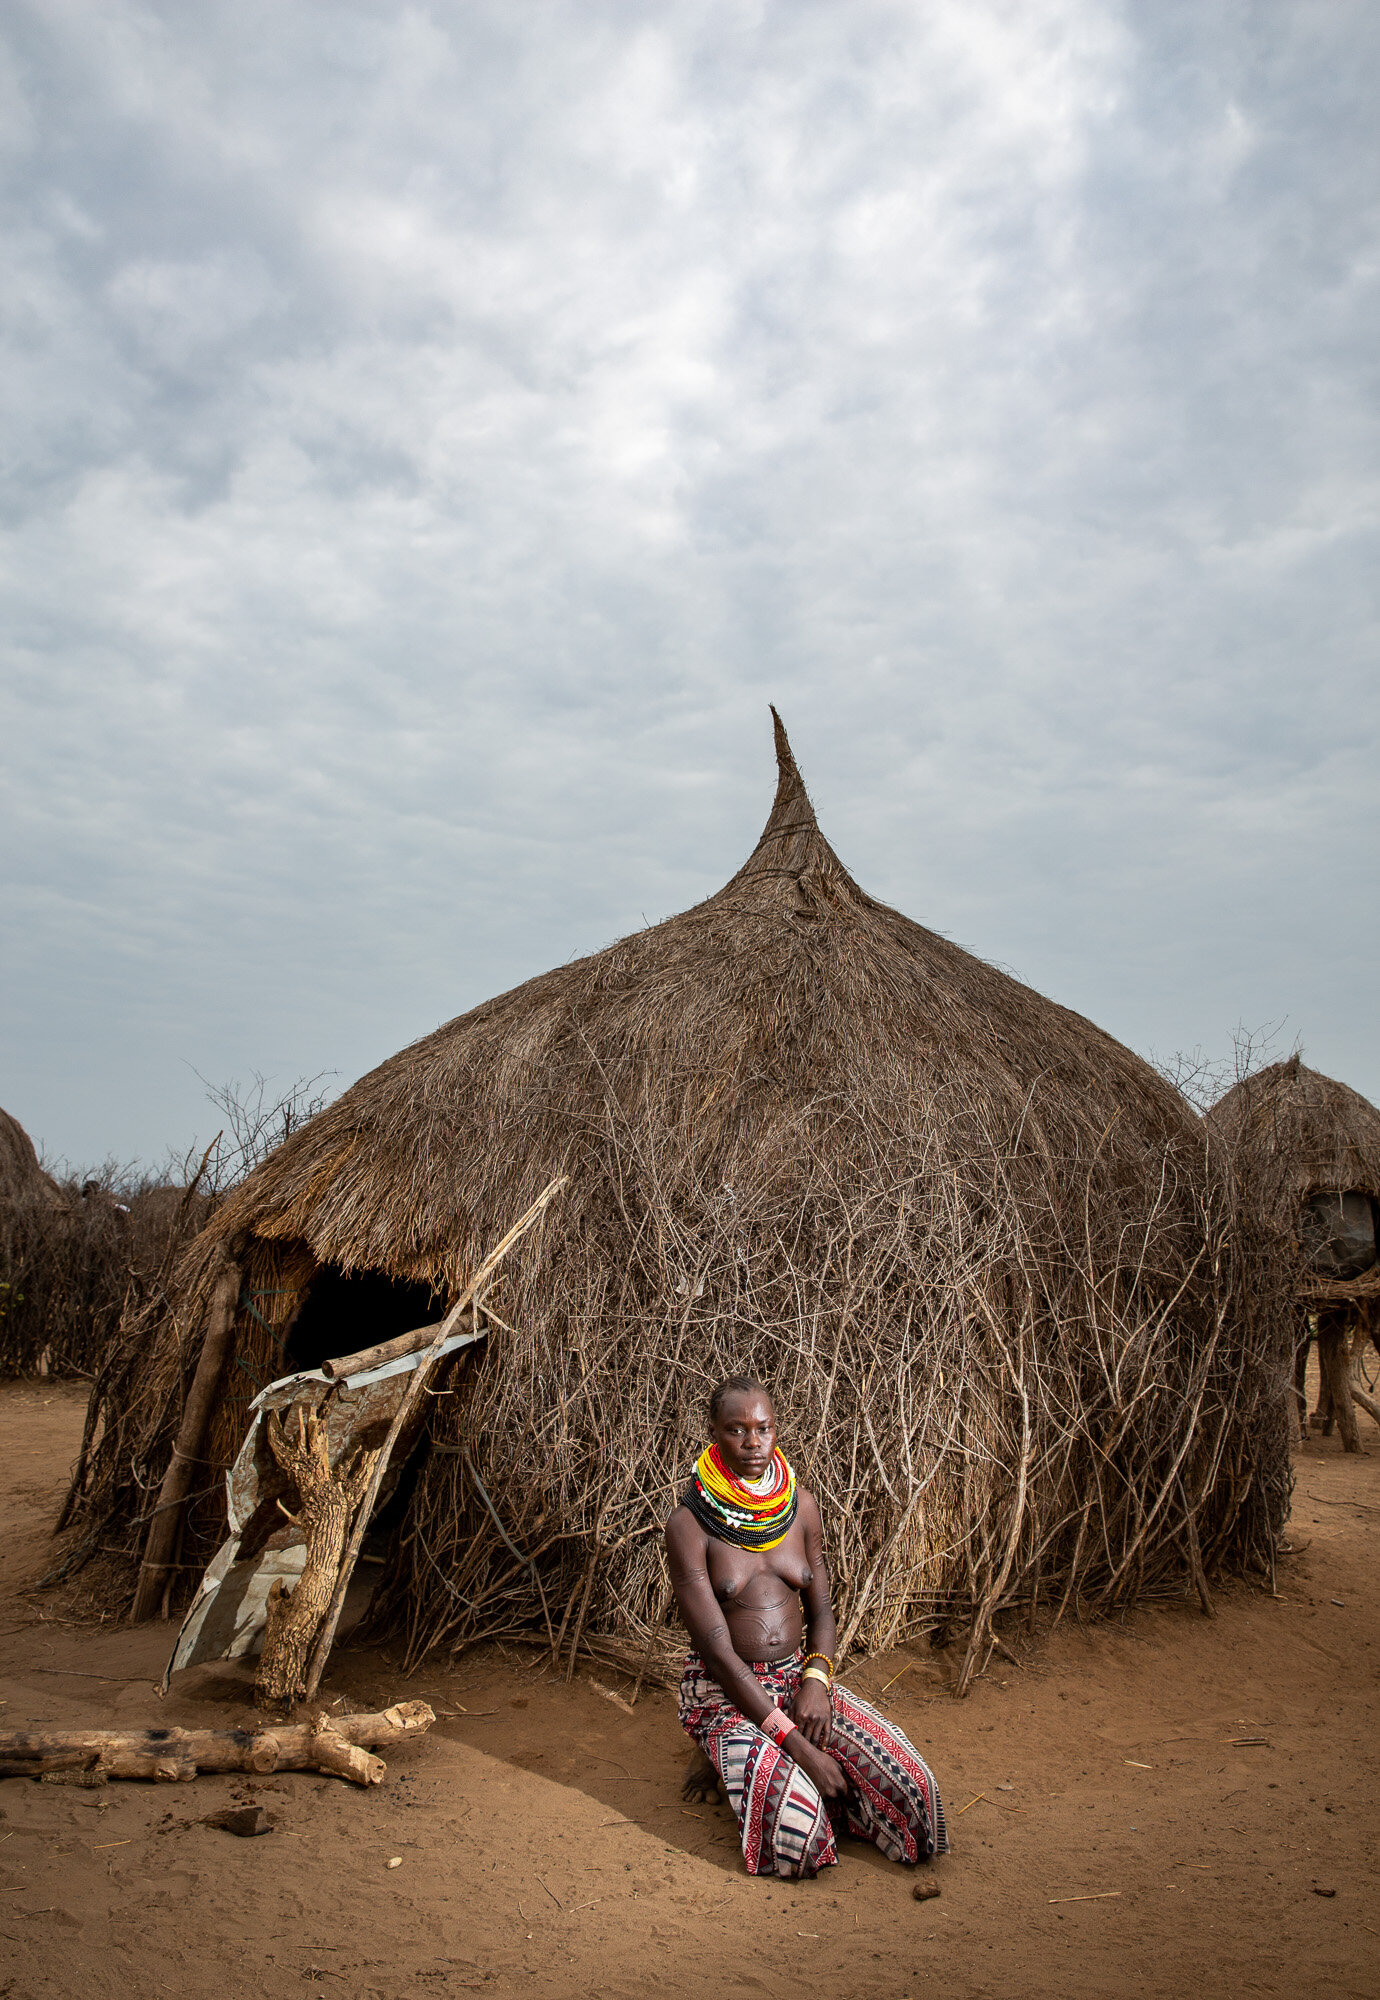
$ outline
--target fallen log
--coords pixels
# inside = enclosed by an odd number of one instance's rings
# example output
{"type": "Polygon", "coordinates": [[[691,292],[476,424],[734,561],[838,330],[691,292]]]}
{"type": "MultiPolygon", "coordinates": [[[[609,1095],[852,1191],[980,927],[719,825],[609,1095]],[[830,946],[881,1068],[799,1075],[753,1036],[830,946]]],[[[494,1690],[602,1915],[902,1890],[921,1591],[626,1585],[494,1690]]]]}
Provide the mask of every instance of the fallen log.
{"type": "Polygon", "coordinates": [[[261,1775],[288,1770],[308,1770],[337,1775],[364,1786],[381,1782],[387,1764],[371,1751],[426,1734],[436,1717],[425,1701],[408,1701],[378,1713],[338,1716],[321,1715],[309,1722],[256,1729],[190,1730],[179,1729],[0,1732],[0,1777],[21,1776],[39,1778],[50,1772],[84,1772],[96,1783],[107,1779],[136,1778],[167,1782],[190,1781],[201,1773],[240,1771],[261,1775]]]}

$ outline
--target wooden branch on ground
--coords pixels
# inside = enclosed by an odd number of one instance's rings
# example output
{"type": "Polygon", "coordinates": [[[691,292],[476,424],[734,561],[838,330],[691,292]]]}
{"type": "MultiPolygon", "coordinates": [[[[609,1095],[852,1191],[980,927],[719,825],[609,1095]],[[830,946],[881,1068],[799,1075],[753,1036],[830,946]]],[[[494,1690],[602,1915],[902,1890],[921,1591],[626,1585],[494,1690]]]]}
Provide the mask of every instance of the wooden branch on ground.
{"type": "Polygon", "coordinates": [[[186,1782],[205,1772],[245,1771],[260,1775],[289,1770],[308,1770],[337,1775],[364,1786],[381,1782],[387,1764],[370,1751],[426,1734],[436,1717],[425,1701],[408,1701],[376,1713],[334,1717],[323,1714],[311,1722],[252,1730],[63,1730],[0,1733],[0,1776],[40,1777],[55,1772],[82,1774],[88,1783],[123,1778],[186,1782]]]}

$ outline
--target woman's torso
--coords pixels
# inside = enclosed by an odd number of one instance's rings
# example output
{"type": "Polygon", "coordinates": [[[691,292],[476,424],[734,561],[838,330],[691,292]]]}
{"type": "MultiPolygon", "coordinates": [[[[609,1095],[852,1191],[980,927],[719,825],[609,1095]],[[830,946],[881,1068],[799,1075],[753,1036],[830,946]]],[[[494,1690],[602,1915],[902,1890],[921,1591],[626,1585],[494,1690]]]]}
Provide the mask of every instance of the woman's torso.
{"type": "Polygon", "coordinates": [[[769,1551],[752,1552],[708,1535],[707,1567],[710,1583],[722,1608],[735,1651],[745,1663],[780,1660],[801,1645],[805,1630],[800,1593],[813,1581],[801,1525],[798,1519],[783,1540],[769,1551]]]}

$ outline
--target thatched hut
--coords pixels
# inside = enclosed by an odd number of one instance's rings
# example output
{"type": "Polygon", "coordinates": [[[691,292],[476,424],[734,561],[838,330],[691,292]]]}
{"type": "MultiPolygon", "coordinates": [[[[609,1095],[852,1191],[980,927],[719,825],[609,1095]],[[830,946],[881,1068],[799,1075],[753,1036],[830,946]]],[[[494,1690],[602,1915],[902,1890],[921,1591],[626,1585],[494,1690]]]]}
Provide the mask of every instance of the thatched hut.
{"type": "Polygon", "coordinates": [[[1302,1424],[1307,1418],[1302,1389],[1310,1336],[1318,1339],[1321,1381],[1320,1424],[1329,1431],[1335,1415],[1347,1451],[1360,1450],[1346,1350],[1358,1335],[1380,1341],[1380,1259],[1380,1111],[1354,1089],[1305,1066],[1297,1053],[1236,1083],[1207,1114],[1209,1128],[1236,1153],[1247,1198],[1284,1248],[1297,1315],[1296,1386],[1302,1424]]]}
{"type": "Polygon", "coordinates": [[[55,1208],[64,1206],[64,1197],[57,1183],[42,1167],[31,1139],[21,1124],[7,1111],[0,1109],[0,1204],[8,1210],[31,1202],[43,1207],[55,1208]]]}
{"type": "Polygon", "coordinates": [[[147,1180],[113,1182],[111,1169],[88,1178],[69,1173],[59,1182],[45,1171],[25,1130],[10,1114],[0,1110],[0,1377],[24,1375],[93,1375],[105,1361],[131,1308],[156,1285],[210,1214],[211,1201],[197,1190],[156,1184],[147,1180]]]}
{"type": "Polygon", "coordinates": [[[509,1224],[558,1173],[570,1182],[485,1295],[490,1335],[445,1385],[394,1511],[378,1616],[404,1628],[412,1651],[500,1632],[541,1631],[556,1648],[647,1660],[672,1643],[659,1528],[701,1443],[705,1390],[724,1373],[749,1366],[774,1386],[788,1428],[782,1441],[822,1500],[846,1643],[873,1648],[961,1618],[975,1671],[1001,1609],[1121,1606],[1144,1592],[1206,1591],[1213,1566],[1268,1565],[1288,1486],[1278,1323],[1247,1282],[1230,1188],[1211,1169],[1199,1120],[1156,1072],[1105,1033],[866,894],[823,838],[778,719],[776,799],[760,842],[728,885],[697,907],[474,1008],[368,1074],[276,1151],[225,1203],[183,1267],[177,1306],[156,1332],[154,1365],[116,1387],[86,1498],[90,1540],[139,1552],[145,1511],[188,1397],[218,1381],[177,1561],[203,1561],[223,1519],[214,1477],[238,1444],[246,1402],[270,1378],[434,1317],[509,1224]]]}
{"type": "Polygon", "coordinates": [[[77,1217],[76,1205],[41,1164],[28,1133],[12,1115],[0,1109],[0,1377],[48,1371],[65,1360],[67,1346],[84,1346],[76,1319],[81,1305],[83,1255],[74,1253],[77,1217]]]}

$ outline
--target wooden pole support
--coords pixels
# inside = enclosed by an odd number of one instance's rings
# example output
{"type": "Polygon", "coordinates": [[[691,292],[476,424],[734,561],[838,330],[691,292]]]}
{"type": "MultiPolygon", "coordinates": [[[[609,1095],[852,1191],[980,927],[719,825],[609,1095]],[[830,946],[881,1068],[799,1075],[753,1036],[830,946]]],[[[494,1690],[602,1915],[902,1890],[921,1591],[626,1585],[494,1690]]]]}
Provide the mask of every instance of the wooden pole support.
{"type": "Polygon", "coordinates": [[[227,1254],[214,1286],[200,1352],[175,1443],[152,1516],[129,1621],[140,1622],[152,1616],[161,1602],[187,1495],[200,1459],[218,1388],[232,1341],[241,1282],[239,1264],[227,1254]]]}
{"type": "Polygon", "coordinates": [[[297,1404],[296,1438],[274,1410],[266,1418],[267,1440],[278,1463],[294,1483],[301,1511],[298,1519],[305,1537],[304,1568],[290,1594],[281,1578],[273,1582],[267,1602],[265,1634],[255,1691],[256,1704],[270,1712],[285,1713],[299,1696],[307,1692],[305,1676],[311,1646],[329,1606],[351,1520],[370,1478],[375,1455],[365,1451],[331,1466],[328,1425],[324,1416],[297,1404]]]}
{"type": "Polygon", "coordinates": [[[1380,1425],[1380,1403],[1373,1399],[1353,1382],[1351,1386],[1351,1393],[1353,1402],[1361,1407],[1376,1423],[1380,1425]]]}
{"type": "Polygon", "coordinates": [[[1306,1389],[1306,1372],[1311,1335],[1305,1333],[1296,1346],[1294,1364],[1294,1389],[1301,1441],[1306,1442],[1308,1437],[1308,1413],[1306,1389]]]}
{"type": "Polygon", "coordinates": [[[1348,1342],[1344,1332],[1320,1327],[1318,1337],[1320,1369],[1324,1386],[1329,1395],[1345,1453],[1360,1453],[1361,1447],[1350,1382],[1348,1342]]]}

